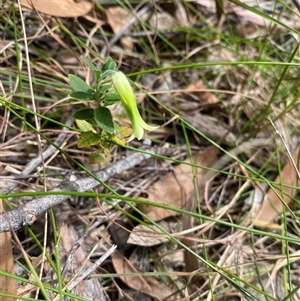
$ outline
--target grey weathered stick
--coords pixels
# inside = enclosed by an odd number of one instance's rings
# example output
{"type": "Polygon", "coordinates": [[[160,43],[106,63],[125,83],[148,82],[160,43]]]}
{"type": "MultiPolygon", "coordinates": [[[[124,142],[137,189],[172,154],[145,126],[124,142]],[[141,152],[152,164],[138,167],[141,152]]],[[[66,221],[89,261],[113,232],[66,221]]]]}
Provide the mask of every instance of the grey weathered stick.
{"type": "MultiPolygon", "coordinates": [[[[0,214],[0,233],[2,232],[11,231],[12,229],[17,230],[26,225],[31,225],[36,219],[38,215],[55,206],[61,203],[69,197],[68,195],[50,195],[36,198],[22,206],[4,213],[0,214]]],[[[52,190],[57,192],[68,191],[84,192],[94,188],[100,184],[99,181],[104,182],[116,175],[122,172],[130,169],[150,157],[150,154],[138,153],[133,153],[133,154],[124,159],[117,162],[94,174],[100,180],[98,181],[90,176],[79,180],[61,184],[52,190]]],[[[148,151],[148,153],[155,153],[156,149],[154,148],[148,151]]]]}
{"type": "Polygon", "coordinates": [[[77,286],[77,284],[83,280],[88,276],[110,256],[111,256],[117,247],[118,246],[114,245],[104,254],[91,266],[83,271],[81,275],[75,280],[70,284],[68,285],[68,289],[71,290],[75,287],[77,286]]]}

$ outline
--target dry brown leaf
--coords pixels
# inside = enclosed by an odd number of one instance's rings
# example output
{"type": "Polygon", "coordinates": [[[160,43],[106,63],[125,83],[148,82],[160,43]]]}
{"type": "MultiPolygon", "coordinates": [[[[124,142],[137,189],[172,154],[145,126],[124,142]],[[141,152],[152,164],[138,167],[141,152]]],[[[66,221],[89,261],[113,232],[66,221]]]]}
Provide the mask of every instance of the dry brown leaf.
{"type": "Polygon", "coordinates": [[[157,231],[152,230],[148,227],[140,224],[135,227],[134,228],[131,232],[129,237],[127,241],[127,243],[140,246],[149,247],[158,245],[168,241],[168,239],[165,234],[157,231]]]}
{"type": "Polygon", "coordinates": [[[175,22],[174,17],[166,13],[167,12],[161,13],[157,12],[156,14],[153,14],[152,19],[151,17],[149,24],[150,22],[151,27],[158,31],[161,31],[171,29],[178,25],[179,24],[175,22]]]}
{"type": "Polygon", "coordinates": [[[84,0],[77,1],[71,0],[54,0],[50,1],[46,0],[20,0],[20,3],[26,7],[36,10],[40,12],[51,16],[62,17],[77,17],[86,15],[90,11],[92,7],[92,3],[84,0]]]}
{"type": "MultiPolygon", "coordinates": [[[[105,11],[109,25],[110,25],[114,33],[117,34],[124,25],[128,24],[132,17],[126,10],[121,7],[117,6],[112,6],[114,7],[107,7],[105,11]]],[[[132,38],[128,37],[124,38],[120,40],[122,44],[126,49],[131,50],[132,50],[133,46],[133,42],[132,38]]]]}
{"type": "MultiPolygon", "coordinates": [[[[3,271],[10,273],[14,273],[14,264],[12,252],[11,233],[9,232],[3,232],[5,233],[0,233],[0,270],[3,271]]],[[[0,275],[0,292],[2,293],[9,294],[17,296],[17,291],[16,280],[13,279],[5,276],[4,275],[0,275]]],[[[4,211],[3,201],[0,198],[0,212],[4,211]]],[[[12,300],[11,298],[3,297],[0,296],[0,301],[3,301],[12,300]]]]}
{"type": "MultiPolygon", "coordinates": [[[[191,165],[181,164],[174,168],[174,170],[163,177],[161,179],[148,189],[148,199],[157,203],[173,206],[182,209],[189,198],[194,191],[194,185],[192,169],[191,165]]],[[[148,217],[154,221],[158,221],[169,217],[178,215],[178,213],[173,211],[162,208],[144,205],[140,205],[139,207],[148,217]]],[[[194,164],[208,167],[213,165],[217,159],[217,149],[214,147],[209,147],[203,152],[201,152],[193,156],[193,160],[194,164]]],[[[205,172],[202,168],[197,168],[197,179],[199,184],[205,172]]],[[[190,163],[189,159],[184,162],[190,163]]]]}
{"type": "MultiPolygon", "coordinates": [[[[161,244],[168,241],[169,239],[165,234],[157,229],[153,230],[145,225],[140,224],[133,228],[127,241],[128,244],[131,244],[145,247],[149,247],[161,244]]],[[[177,223],[171,221],[165,222],[167,221],[162,221],[158,223],[161,227],[165,228],[168,232],[173,233],[176,228],[177,223]]]]}
{"type": "MultiPolygon", "coordinates": [[[[281,176],[278,176],[275,180],[276,183],[284,185],[283,190],[283,196],[280,190],[276,189],[276,194],[274,191],[275,188],[268,191],[264,199],[263,204],[255,220],[254,225],[258,227],[262,225],[267,225],[267,223],[271,223],[278,215],[282,213],[284,205],[277,195],[277,194],[281,196],[285,203],[285,204],[289,205],[291,202],[291,198],[297,193],[297,189],[289,187],[284,186],[286,185],[291,186],[296,186],[298,178],[295,169],[290,160],[289,160],[284,167],[281,173],[281,176]]],[[[297,164],[298,160],[299,150],[299,146],[294,152],[292,156],[299,170],[299,164],[297,164]]]]}
{"type": "Polygon", "coordinates": [[[198,80],[197,82],[191,84],[187,87],[185,91],[179,93],[188,93],[186,94],[192,93],[197,97],[201,103],[201,104],[210,105],[214,105],[219,103],[219,100],[212,92],[208,91],[208,90],[205,84],[202,80],[198,80]]]}
{"type": "Polygon", "coordinates": [[[160,282],[154,277],[142,277],[141,275],[137,275],[141,272],[131,264],[129,260],[124,257],[121,253],[116,250],[112,256],[112,262],[115,270],[117,274],[124,274],[128,273],[132,274],[136,273],[136,275],[120,276],[120,279],[127,285],[131,288],[135,290],[146,294],[158,300],[163,300],[174,293],[172,290],[162,282],[160,282]]]}

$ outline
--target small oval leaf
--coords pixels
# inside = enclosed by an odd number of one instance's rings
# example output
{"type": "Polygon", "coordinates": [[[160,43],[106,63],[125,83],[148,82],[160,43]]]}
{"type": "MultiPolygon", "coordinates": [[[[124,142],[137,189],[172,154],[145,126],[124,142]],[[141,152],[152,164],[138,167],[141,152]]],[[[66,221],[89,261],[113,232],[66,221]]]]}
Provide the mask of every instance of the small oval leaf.
{"type": "Polygon", "coordinates": [[[80,56],[80,57],[85,63],[94,73],[96,75],[97,79],[99,79],[101,75],[101,70],[96,67],[91,60],[84,56],[80,56]]]}
{"type": "Polygon", "coordinates": [[[108,71],[112,71],[115,70],[116,66],[116,64],[114,60],[110,57],[109,56],[103,65],[101,69],[102,72],[108,71]]]}
{"type": "Polygon", "coordinates": [[[81,120],[77,119],[75,120],[76,124],[81,131],[85,132],[92,131],[93,133],[97,133],[96,131],[90,123],[84,120],[81,120]]]}
{"type": "Polygon", "coordinates": [[[74,119],[85,120],[93,119],[94,117],[94,109],[86,108],[84,109],[82,109],[74,113],[73,116],[74,119]]]}
{"type": "Polygon", "coordinates": [[[77,144],[78,148],[82,148],[92,146],[98,145],[100,143],[101,137],[100,135],[95,133],[91,131],[87,131],[89,132],[85,132],[81,133],[80,137],[77,144]]]}
{"type": "Polygon", "coordinates": [[[73,90],[75,91],[79,91],[86,92],[93,91],[93,89],[84,81],[80,78],[72,74],[70,74],[68,75],[70,82],[70,84],[73,90]]]}
{"type": "Polygon", "coordinates": [[[95,99],[95,93],[92,91],[85,92],[81,91],[75,91],[77,92],[70,93],[69,96],[77,100],[90,101],[94,101],[95,99]]]}
{"type": "Polygon", "coordinates": [[[114,124],[113,119],[111,113],[109,109],[105,107],[99,107],[94,110],[94,117],[98,126],[106,132],[110,134],[113,134],[114,132],[114,124]]]}
{"type": "Polygon", "coordinates": [[[106,77],[106,76],[110,75],[111,71],[114,71],[116,67],[116,63],[113,61],[111,57],[108,57],[108,58],[105,62],[101,69],[102,73],[102,78],[106,77]]]}
{"type": "Polygon", "coordinates": [[[85,62],[88,67],[90,67],[91,70],[96,71],[100,71],[100,69],[99,69],[95,66],[91,60],[86,57],[82,55],[79,57],[85,62]]]}
{"type": "Polygon", "coordinates": [[[121,146],[125,146],[126,145],[126,141],[125,139],[129,138],[132,134],[132,129],[126,126],[121,126],[116,130],[116,134],[115,135],[112,139],[113,142],[121,146]]]}
{"type": "Polygon", "coordinates": [[[92,152],[89,156],[89,163],[91,164],[102,163],[107,161],[109,156],[104,153],[102,152],[104,151],[96,151],[92,152]]]}
{"type": "Polygon", "coordinates": [[[110,92],[106,94],[104,98],[104,106],[106,106],[114,104],[120,101],[120,97],[119,93],[115,92],[110,92]]]}

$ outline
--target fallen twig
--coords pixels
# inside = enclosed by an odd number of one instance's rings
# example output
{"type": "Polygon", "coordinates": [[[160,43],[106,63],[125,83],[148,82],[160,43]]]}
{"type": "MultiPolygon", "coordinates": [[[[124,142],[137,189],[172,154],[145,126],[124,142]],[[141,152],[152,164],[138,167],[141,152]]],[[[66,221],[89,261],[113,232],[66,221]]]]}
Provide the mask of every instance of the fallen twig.
{"type": "Polygon", "coordinates": [[[75,287],[76,287],[78,283],[79,283],[92,273],[99,266],[110,256],[111,256],[117,247],[118,246],[114,245],[105,253],[91,266],[83,271],[83,273],[73,282],[69,285],[68,284],[68,289],[71,290],[75,287]]]}
{"type": "MultiPolygon", "coordinates": [[[[13,230],[17,230],[26,225],[31,225],[36,220],[38,215],[59,204],[70,197],[69,195],[49,195],[36,198],[22,206],[4,213],[0,214],[0,233],[13,230]]],[[[91,177],[87,177],[79,180],[61,184],[52,190],[56,192],[71,191],[83,192],[94,188],[101,183],[122,172],[130,169],[150,157],[152,152],[153,154],[157,151],[153,148],[146,153],[135,153],[122,160],[121,160],[94,174],[97,179],[91,177]]]]}

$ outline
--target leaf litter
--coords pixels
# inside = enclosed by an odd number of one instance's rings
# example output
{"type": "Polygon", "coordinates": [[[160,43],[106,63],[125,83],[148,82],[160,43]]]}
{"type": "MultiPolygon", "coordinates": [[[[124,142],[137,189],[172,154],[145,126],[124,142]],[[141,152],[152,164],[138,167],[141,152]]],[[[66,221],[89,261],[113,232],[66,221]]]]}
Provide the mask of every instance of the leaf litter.
{"type": "MultiPolygon", "coordinates": [[[[188,164],[181,164],[177,166],[169,173],[163,177],[147,190],[148,199],[159,204],[169,205],[173,207],[184,209],[185,204],[195,190],[193,167],[188,163],[191,162],[197,166],[196,171],[197,186],[201,181],[206,170],[198,167],[210,167],[217,161],[217,148],[210,148],[205,151],[194,155],[192,160],[188,159],[184,162],[188,164]]],[[[169,217],[178,215],[178,213],[164,208],[144,205],[140,205],[139,207],[152,221],[159,221],[169,217]]]]}
{"type": "MultiPolygon", "coordinates": [[[[224,46],[226,41],[223,36],[213,37],[213,42],[198,34],[202,28],[210,28],[211,24],[217,27],[216,17],[206,2],[202,1],[195,8],[200,11],[204,19],[182,3],[158,5],[159,14],[154,14],[152,8],[143,20],[151,25],[147,30],[137,21],[119,39],[109,40],[110,36],[119,32],[133,17],[117,6],[110,7],[103,1],[104,10],[100,10],[89,2],[62,1],[58,4],[51,2],[51,8],[45,1],[31,1],[42,16],[51,26],[37,31],[30,24],[38,18],[31,4],[24,8],[34,46],[29,51],[38,57],[37,49],[52,53],[46,61],[39,57],[36,64],[31,64],[37,79],[47,79],[47,86],[37,80],[36,90],[41,114],[49,112],[57,116],[70,114],[68,103],[64,100],[67,80],[66,74],[76,71],[78,75],[89,76],[75,58],[73,54],[87,52],[96,62],[100,57],[93,58],[93,53],[100,53],[105,47],[126,73],[158,67],[150,59],[150,48],[166,67],[175,65],[189,58],[188,63],[204,63],[200,72],[188,68],[179,71],[155,72],[143,75],[142,80],[150,82],[150,96],[154,96],[166,107],[178,115],[171,124],[150,135],[161,141],[158,146],[164,146],[165,141],[175,144],[185,157],[185,142],[181,128],[183,120],[214,141],[223,141],[225,147],[232,148],[244,138],[245,124],[259,111],[267,108],[265,101],[272,92],[274,85],[262,68],[257,71],[242,65],[236,68],[232,65],[207,67],[204,62],[241,61],[244,54],[250,62],[257,60],[258,49],[246,40],[239,51],[224,46]],[[180,51],[166,49],[159,36],[165,37],[177,46],[180,51]],[[70,29],[75,36],[79,36],[90,48],[86,48],[75,38],[64,34],[64,29],[70,29]],[[57,16],[65,19],[50,19],[48,16],[57,16]],[[174,58],[165,65],[166,58],[174,58]],[[62,85],[57,88],[57,77],[62,85]],[[188,39],[189,33],[196,43],[188,39]],[[193,38],[194,28],[198,32],[193,38]],[[83,18],[67,19],[74,16],[83,18]],[[77,49],[72,54],[69,49],[77,49]],[[56,106],[63,111],[55,111],[56,106]],[[58,39],[53,38],[53,31],[58,39]],[[190,32],[183,32],[189,28],[190,32]]],[[[119,205],[123,211],[133,213],[126,202],[116,201],[109,205],[104,204],[100,196],[96,201],[79,197],[72,200],[64,221],[69,227],[68,234],[62,236],[62,244],[67,244],[66,252],[60,251],[62,257],[77,240],[67,240],[84,232],[85,225],[99,218],[107,229],[121,228],[128,235],[122,239],[122,252],[114,253],[111,266],[108,261],[97,275],[111,272],[129,274],[120,276],[121,282],[111,280],[104,290],[111,289],[118,297],[109,296],[113,301],[125,295],[132,299],[133,291],[140,291],[155,299],[162,300],[173,294],[173,300],[193,298],[198,294],[207,300],[213,299],[212,293],[226,292],[217,297],[221,300],[229,300],[226,295],[234,291],[219,275],[208,274],[212,277],[209,281],[205,269],[201,270],[204,276],[201,289],[184,278],[176,277],[174,264],[168,266],[169,276],[168,280],[154,274],[165,269],[163,258],[178,252],[182,261],[182,250],[175,247],[165,235],[120,214],[114,208],[119,205]],[[137,250],[135,244],[146,249],[140,256],[146,263],[146,267],[138,264],[133,255],[137,250]],[[153,272],[153,276],[141,276],[144,271],[153,272]]],[[[207,255],[216,265],[226,269],[258,287],[253,275],[254,267],[253,262],[259,262],[255,269],[259,270],[270,295],[283,300],[284,291],[276,292],[282,285],[282,269],[290,263],[278,260],[274,268],[272,260],[281,249],[279,241],[263,235],[257,235],[253,244],[249,244],[250,233],[214,222],[196,220],[188,236],[198,243],[197,252],[202,255],[201,249],[206,247],[207,255]],[[272,271],[272,277],[268,278],[268,271],[272,271]],[[275,281],[281,283],[274,288],[275,281]]],[[[147,195],[147,199],[162,204],[183,208],[186,201],[194,190],[194,175],[188,159],[179,165],[172,166],[171,170],[160,170],[162,162],[151,160],[142,166],[122,174],[110,181],[110,185],[124,195],[147,195]]],[[[200,205],[201,213],[212,218],[216,216],[235,225],[250,225],[247,214],[253,213],[243,201],[244,184],[240,176],[243,167],[238,163],[230,167],[231,175],[222,175],[215,179],[200,205]]],[[[25,135],[17,121],[8,118],[10,129],[5,142],[2,160],[6,167],[2,174],[6,182],[12,175],[10,170],[21,170],[32,157],[39,153],[35,140],[25,135]],[[9,151],[14,154],[23,153],[12,162],[9,151]],[[19,133],[25,136],[24,140],[18,137],[19,133]]],[[[226,9],[229,19],[220,25],[223,34],[230,32],[227,21],[242,33],[247,31],[248,25],[255,23],[255,38],[264,33],[269,33],[265,23],[266,19],[256,15],[256,20],[246,9],[236,11],[237,5],[232,3],[226,9]]],[[[141,206],[142,212],[177,236],[181,217],[174,211],[157,207],[141,206]]],[[[279,216],[285,207],[273,190],[269,190],[258,212],[259,221],[270,223],[280,222],[279,216]]],[[[193,164],[208,167],[218,160],[217,149],[209,148],[200,153],[197,144],[207,148],[207,139],[194,133],[188,132],[195,154],[192,158],[193,164]]],[[[295,175],[289,163],[283,162],[281,176],[274,181],[283,186],[278,191],[287,205],[296,206],[292,197],[296,197],[296,189],[284,185],[297,186],[295,175]]],[[[51,175],[46,184],[49,188],[58,184],[57,173],[60,177],[66,170],[75,172],[76,167],[63,156],[55,154],[43,167],[51,175]]],[[[169,111],[144,97],[140,99],[141,112],[151,118],[157,114],[162,115],[166,123],[174,117],[169,111]]],[[[83,164],[88,166],[87,158],[91,150],[78,150],[75,146],[77,142],[76,133],[70,131],[63,148],[83,164]]],[[[39,180],[41,173],[33,171],[28,179],[22,180],[24,185],[28,185],[38,191],[43,189],[44,182],[39,180]]],[[[274,56],[284,56],[280,49],[285,46],[286,37],[281,29],[277,34],[278,40],[270,36],[271,44],[277,47],[274,56]]],[[[11,72],[16,65],[10,56],[16,52],[9,40],[3,40],[10,54],[7,58],[3,70],[11,72]]],[[[263,149],[261,157],[251,163],[257,170],[263,165],[272,149],[272,144],[268,150],[263,149]]],[[[294,111],[287,119],[287,127],[297,132],[296,123],[298,116],[294,111]]],[[[41,237],[44,221],[40,218],[31,228],[41,237]]],[[[267,138],[272,135],[265,122],[257,135],[267,138]]],[[[112,154],[111,164],[128,154],[124,149],[112,154]]],[[[261,124],[257,121],[246,134],[255,135],[261,124]]],[[[270,107],[277,114],[284,108],[280,102],[270,107]]],[[[297,245],[290,243],[291,256],[298,256],[297,245]]],[[[197,181],[201,181],[204,171],[196,167],[197,181]]],[[[112,232],[105,239],[119,245],[112,232]]],[[[75,269],[80,267],[87,253],[82,253],[75,269]]],[[[49,126],[47,134],[51,137],[58,133],[49,126]]],[[[29,90],[28,83],[23,79],[25,95],[29,90]]],[[[286,15],[279,13],[277,18],[286,21],[286,15]]],[[[28,246],[35,248],[32,239],[28,237],[28,246]]],[[[6,78],[4,78],[4,88],[10,91],[6,78]]],[[[99,188],[98,193],[106,192],[104,188],[99,188]]],[[[294,218],[287,209],[288,218],[294,218]]],[[[276,14],[277,6],[270,10],[276,14]]],[[[10,238],[5,246],[10,248],[10,238]]],[[[17,235],[28,235],[23,231],[17,235]]],[[[21,253],[14,247],[15,254],[21,253]]],[[[300,300],[295,293],[294,300],[300,300]]],[[[278,228],[268,228],[278,232],[278,228]]],[[[29,247],[27,253],[33,254],[29,247]]],[[[80,171],[75,177],[81,177],[80,171]]],[[[21,191],[28,191],[22,186],[21,191]]],[[[18,95],[14,100],[19,101],[18,95]]]]}
{"type": "Polygon", "coordinates": [[[38,11],[47,15],[59,17],[64,17],[66,18],[83,16],[89,13],[92,8],[92,4],[90,2],[83,0],[78,1],[68,0],[54,0],[50,2],[45,0],[20,0],[20,3],[28,8],[38,11]]]}

